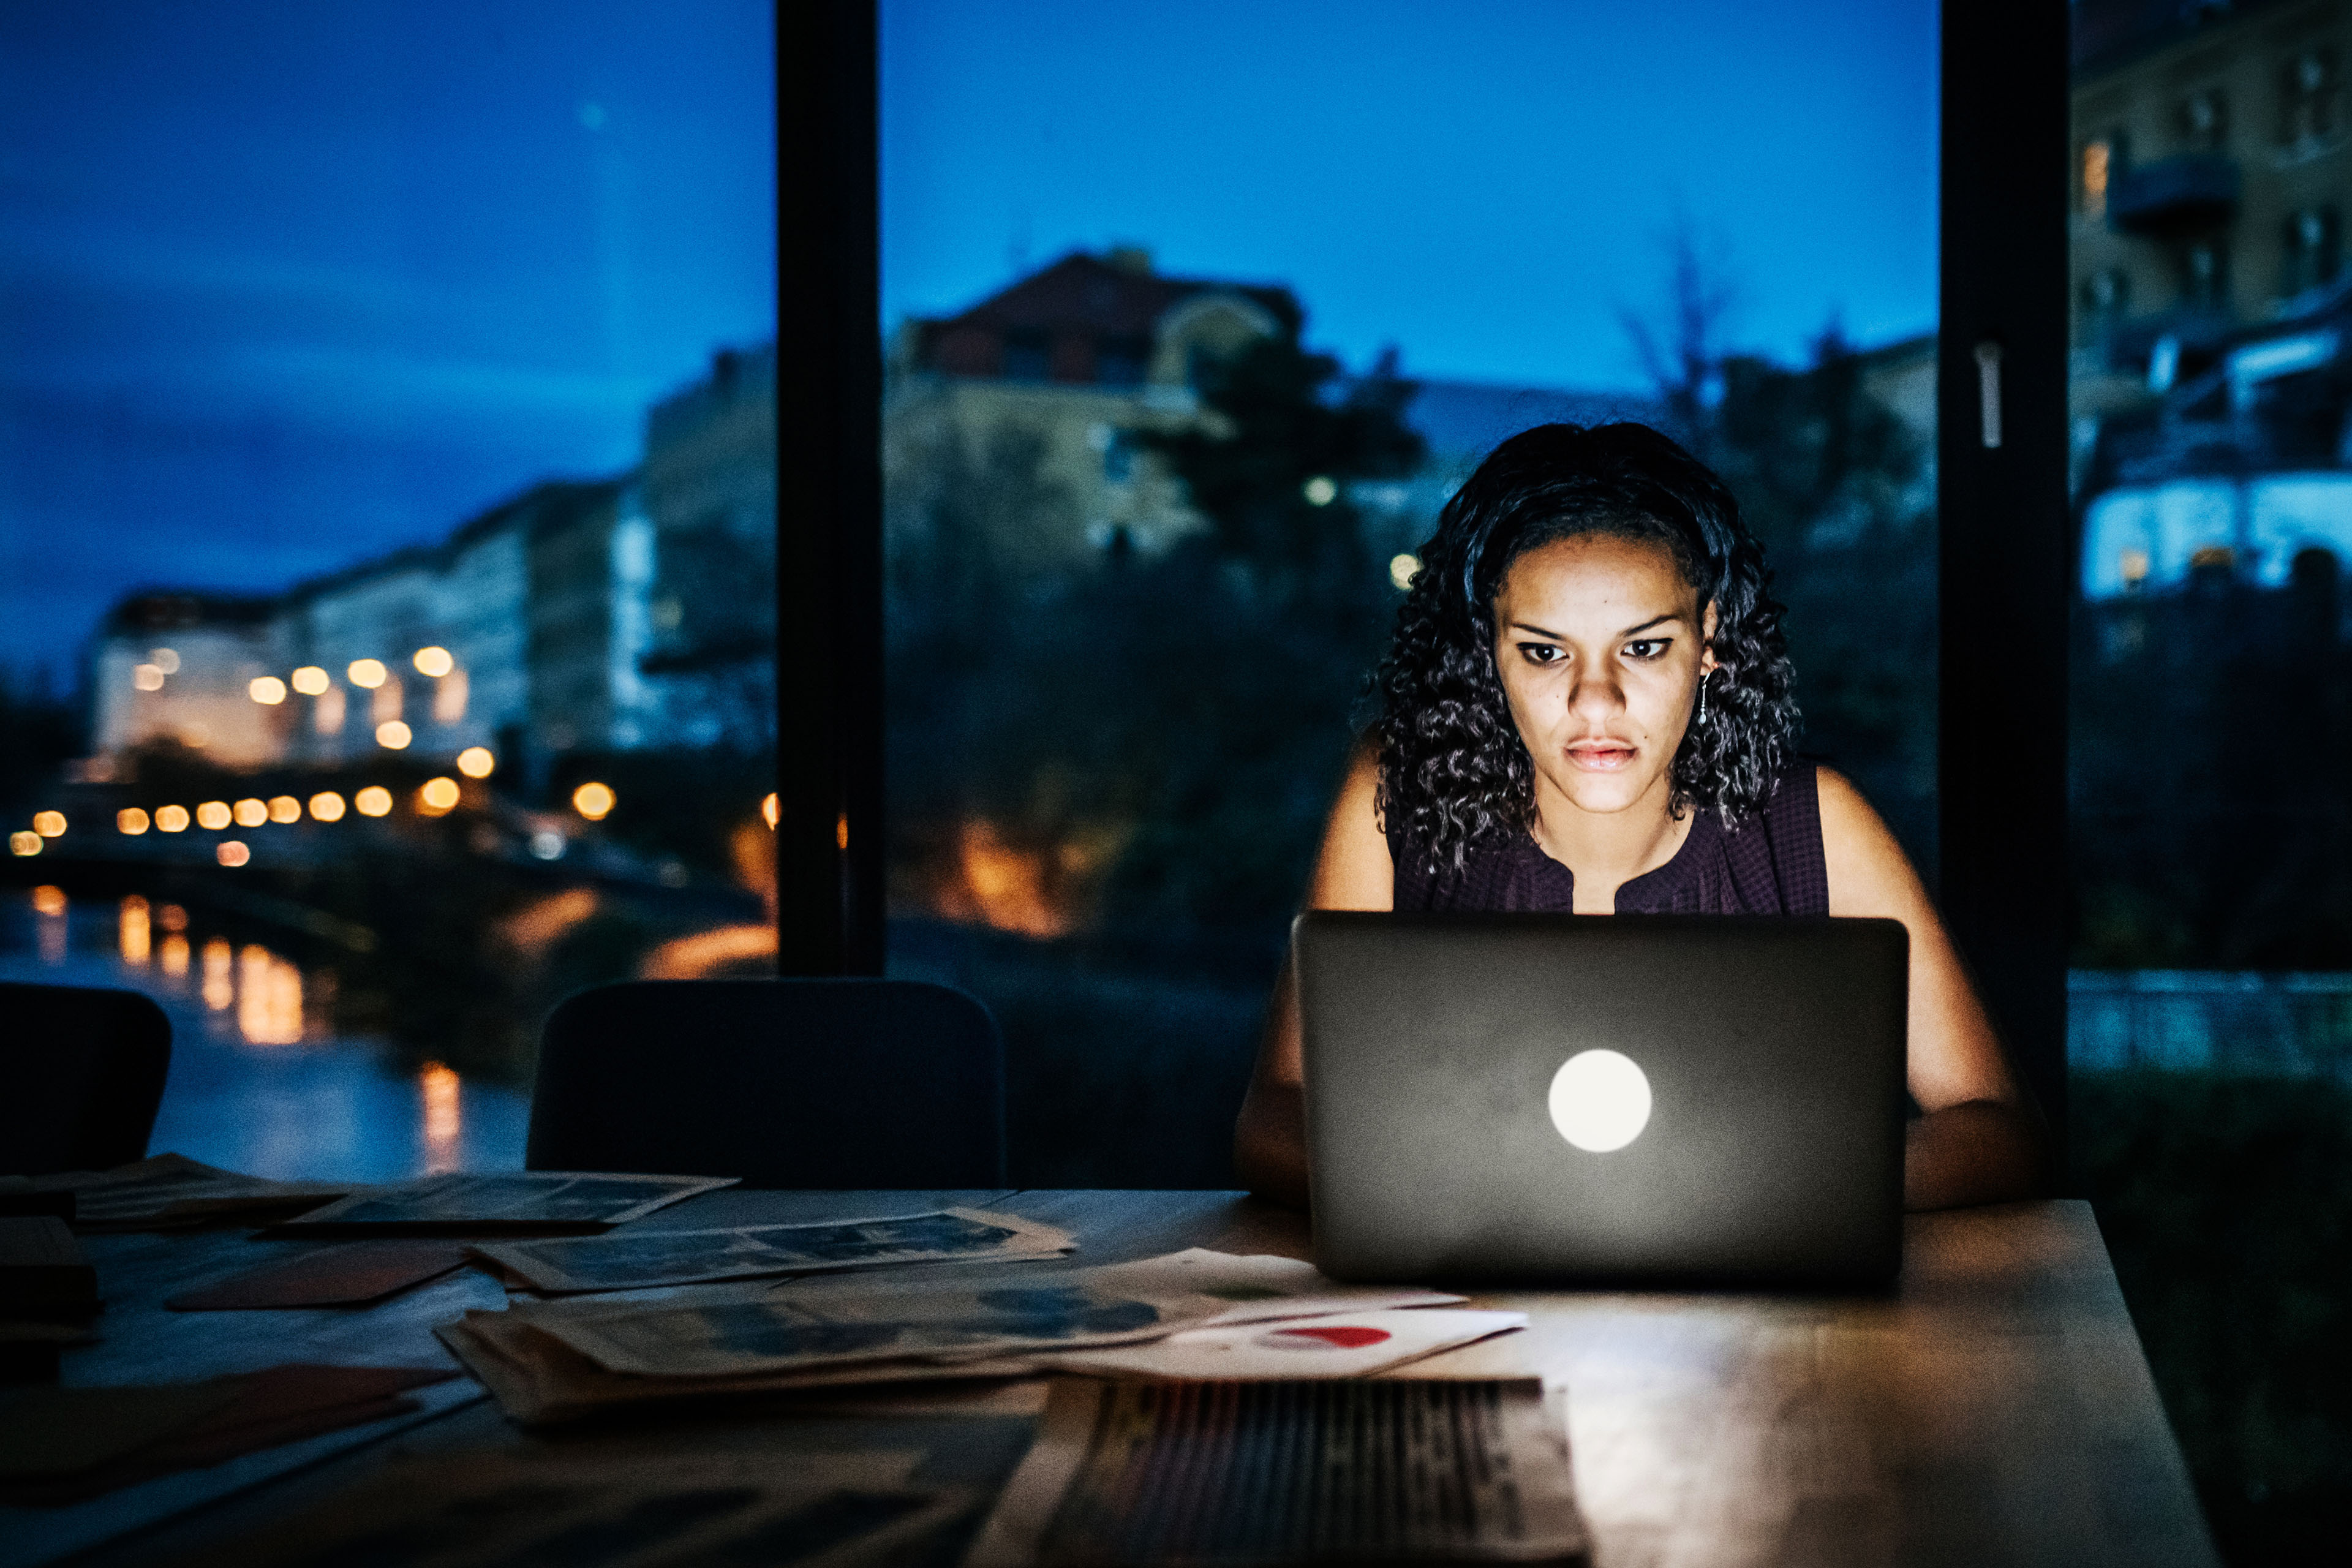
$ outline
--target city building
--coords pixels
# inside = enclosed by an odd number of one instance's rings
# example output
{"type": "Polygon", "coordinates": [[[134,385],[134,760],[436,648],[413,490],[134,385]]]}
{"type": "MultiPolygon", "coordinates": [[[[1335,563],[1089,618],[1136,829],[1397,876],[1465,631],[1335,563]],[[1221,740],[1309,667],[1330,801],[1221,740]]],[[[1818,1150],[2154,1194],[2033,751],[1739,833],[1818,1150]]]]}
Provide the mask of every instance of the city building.
{"type": "Polygon", "coordinates": [[[1085,559],[1117,537],[1150,552],[1202,525],[1173,479],[1137,436],[1185,428],[1202,417],[1194,383],[1203,363],[1277,331],[1298,309],[1286,289],[1159,275],[1147,250],[1121,246],[1100,256],[1074,252],[952,318],[909,320],[893,336],[885,369],[883,456],[887,533],[897,542],[923,538],[943,509],[967,502],[982,486],[1024,489],[1030,500],[989,523],[1000,557],[1017,571],[1053,570],[1085,559]]]}
{"type": "MultiPolygon", "coordinates": [[[[650,537],[653,574],[646,649],[637,667],[656,685],[667,736],[677,744],[757,751],[772,743],[775,721],[777,478],[775,345],[719,353],[707,377],[656,405],[647,416],[639,491],[650,537]]],[[[647,741],[653,732],[631,720],[647,741]]]]}
{"type": "Polygon", "coordinates": [[[2340,0],[2258,0],[2186,5],[2146,0],[2079,0],[2074,8],[2073,478],[2082,512],[2081,590],[2091,600],[2181,586],[2201,567],[2277,587],[2304,550],[2352,559],[2352,473],[2347,473],[2347,413],[2352,411],[2352,279],[2344,268],[2342,221],[2352,202],[2352,154],[2342,72],[2352,52],[2352,10],[2340,0]]]}
{"type": "Polygon", "coordinates": [[[100,629],[92,663],[94,755],[112,761],[141,746],[178,745],[225,766],[242,769],[266,765],[284,754],[285,716],[250,700],[249,683],[280,667],[272,618],[276,605],[271,600],[178,592],[141,592],[117,604],[100,629]]]}
{"type": "Polygon", "coordinates": [[[641,469],[612,479],[543,482],[467,521],[440,543],[401,550],[298,585],[274,598],[233,598],[186,592],[143,592],[121,602],[100,628],[92,654],[93,754],[106,772],[142,747],[174,742],[228,767],[337,767],[389,752],[443,767],[475,747],[534,778],[562,754],[725,744],[751,751],[772,742],[774,694],[774,349],[717,355],[710,374],[651,411],[641,469]]]}

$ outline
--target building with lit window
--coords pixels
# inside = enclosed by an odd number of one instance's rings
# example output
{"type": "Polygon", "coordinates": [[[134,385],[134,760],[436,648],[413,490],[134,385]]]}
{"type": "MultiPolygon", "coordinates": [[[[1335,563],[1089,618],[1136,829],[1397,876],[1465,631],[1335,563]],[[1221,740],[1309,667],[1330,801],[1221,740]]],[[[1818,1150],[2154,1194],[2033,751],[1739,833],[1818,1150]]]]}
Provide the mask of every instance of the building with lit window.
{"type": "Polygon", "coordinates": [[[284,754],[286,716],[251,698],[251,682],[282,670],[271,600],[182,592],[142,592],[119,602],[100,628],[91,672],[95,753],[110,759],[143,746],[175,745],[231,769],[264,766],[284,754]]]}
{"type": "Polygon", "coordinates": [[[2352,278],[2344,266],[2343,217],[2352,207],[2352,133],[2343,73],[2352,56],[2352,7],[2338,0],[2254,0],[2191,5],[2149,0],[2081,0],[2074,5],[2073,412],[2075,490],[2083,507],[2082,592],[2093,600],[2181,585],[2201,566],[2271,587],[2286,583],[2296,553],[2312,549],[2352,560],[2352,278]]]}

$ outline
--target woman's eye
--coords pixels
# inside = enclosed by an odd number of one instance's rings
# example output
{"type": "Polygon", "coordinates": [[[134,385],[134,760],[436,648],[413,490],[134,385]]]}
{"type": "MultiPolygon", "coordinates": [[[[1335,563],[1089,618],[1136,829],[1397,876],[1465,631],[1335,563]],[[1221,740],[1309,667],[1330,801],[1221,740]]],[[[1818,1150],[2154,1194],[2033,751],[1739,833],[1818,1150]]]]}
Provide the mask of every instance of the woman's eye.
{"type": "Polygon", "coordinates": [[[1540,665],[1546,665],[1557,662],[1565,656],[1556,645],[1523,644],[1518,645],[1523,656],[1531,662],[1540,665]]]}
{"type": "Polygon", "coordinates": [[[1626,644],[1624,649],[1626,657],[1636,660],[1648,661],[1662,656],[1670,645],[1671,639],[1640,639],[1626,644]]]}

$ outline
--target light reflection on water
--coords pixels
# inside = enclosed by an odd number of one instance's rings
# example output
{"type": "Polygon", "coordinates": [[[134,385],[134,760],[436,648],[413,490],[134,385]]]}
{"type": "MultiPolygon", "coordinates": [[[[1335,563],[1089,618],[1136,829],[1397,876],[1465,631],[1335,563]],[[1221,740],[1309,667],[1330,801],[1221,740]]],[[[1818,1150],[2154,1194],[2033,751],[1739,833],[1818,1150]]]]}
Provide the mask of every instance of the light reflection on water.
{"type": "Polygon", "coordinates": [[[475,1081],[436,1061],[411,1074],[397,1070],[379,1046],[332,1031],[332,972],[309,971],[261,942],[233,943],[220,933],[193,931],[186,910],[133,895],[109,905],[45,887],[34,894],[0,894],[0,979],[138,989],[163,1005],[173,1026],[173,1065],[150,1148],[269,1177],[383,1181],[446,1171],[520,1169],[528,1101],[519,1089],[475,1081]]]}

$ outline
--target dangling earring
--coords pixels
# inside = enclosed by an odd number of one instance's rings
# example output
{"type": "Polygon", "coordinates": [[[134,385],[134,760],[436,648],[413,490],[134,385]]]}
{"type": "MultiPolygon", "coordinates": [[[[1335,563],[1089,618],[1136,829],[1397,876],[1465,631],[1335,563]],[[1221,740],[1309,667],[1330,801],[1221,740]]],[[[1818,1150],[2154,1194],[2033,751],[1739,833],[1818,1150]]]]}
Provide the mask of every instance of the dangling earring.
{"type": "Polygon", "coordinates": [[[1711,672],[1703,672],[1699,687],[1696,722],[1697,727],[1704,729],[1707,721],[1707,691],[1711,672]]]}

